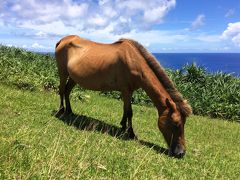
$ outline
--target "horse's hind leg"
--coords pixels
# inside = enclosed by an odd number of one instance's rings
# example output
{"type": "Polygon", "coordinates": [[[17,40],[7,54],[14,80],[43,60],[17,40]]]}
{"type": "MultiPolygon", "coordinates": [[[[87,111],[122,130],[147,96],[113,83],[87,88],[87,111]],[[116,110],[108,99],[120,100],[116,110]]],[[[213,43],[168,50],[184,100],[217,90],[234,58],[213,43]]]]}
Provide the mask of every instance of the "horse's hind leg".
{"type": "Polygon", "coordinates": [[[124,91],[126,92],[122,92],[122,96],[124,104],[123,108],[124,110],[122,120],[120,124],[122,125],[122,129],[124,132],[127,128],[127,132],[130,139],[134,139],[136,137],[133,130],[132,125],[132,116],[133,116],[131,103],[132,93],[131,91],[124,91]],[[128,119],[128,126],[126,129],[126,123],[128,119]]]}
{"type": "Polygon", "coordinates": [[[72,111],[70,101],[69,96],[71,92],[71,91],[76,84],[71,78],[69,78],[65,88],[65,96],[66,110],[64,114],[64,115],[68,115],[72,113],[72,111]]]}

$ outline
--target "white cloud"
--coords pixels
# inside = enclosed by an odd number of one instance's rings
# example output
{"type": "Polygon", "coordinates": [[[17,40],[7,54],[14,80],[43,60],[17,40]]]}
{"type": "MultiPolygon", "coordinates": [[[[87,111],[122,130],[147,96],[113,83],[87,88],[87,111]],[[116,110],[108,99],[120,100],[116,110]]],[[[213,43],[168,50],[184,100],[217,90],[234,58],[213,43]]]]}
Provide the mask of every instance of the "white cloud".
{"type": "Polygon", "coordinates": [[[102,17],[102,16],[98,14],[93,17],[89,18],[88,23],[90,25],[100,26],[101,27],[102,26],[103,27],[107,25],[107,19],[102,17]]]}
{"type": "Polygon", "coordinates": [[[137,0],[130,0],[126,1],[126,0],[122,2],[118,1],[119,3],[119,7],[122,9],[126,9],[127,15],[128,13],[131,14],[131,13],[138,14],[135,12],[140,12],[143,14],[143,18],[139,18],[145,22],[150,23],[160,23],[163,21],[163,17],[172,9],[176,6],[176,0],[167,0],[155,1],[137,0]]]}
{"type": "Polygon", "coordinates": [[[0,19],[6,24],[21,27],[29,28],[44,32],[54,31],[55,34],[64,34],[69,30],[64,30],[58,27],[70,29],[76,33],[83,30],[102,29],[114,24],[113,33],[123,33],[128,32],[132,29],[143,29],[157,23],[162,23],[164,18],[169,11],[174,8],[176,4],[176,0],[153,0],[149,1],[143,0],[109,0],[91,1],[85,0],[81,1],[67,0],[45,0],[41,1],[25,0],[9,0],[2,3],[0,19]],[[46,29],[40,29],[40,27],[49,27],[46,29]],[[125,21],[121,20],[125,19],[125,21]]]}
{"type": "Polygon", "coordinates": [[[203,41],[201,42],[205,42],[212,43],[221,41],[221,36],[219,35],[198,35],[196,36],[197,35],[193,36],[193,39],[203,41]]]}
{"type": "Polygon", "coordinates": [[[23,45],[22,48],[24,46],[24,48],[29,49],[31,49],[39,51],[48,51],[52,49],[52,47],[45,46],[41,44],[37,43],[39,42],[34,42],[31,46],[27,47],[29,46],[23,45]]]}
{"type": "Polygon", "coordinates": [[[30,46],[33,48],[39,49],[43,49],[45,47],[43,45],[39,45],[41,44],[34,42],[36,43],[34,43],[30,46]]]}
{"type": "Polygon", "coordinates": [[[203,14],[199,14],[201,15],[198,15],[194,21],[192,23],[192,28],[195,29],[196,29],[204,25],[205,17],[205,15],[203,14]]]}
{"type": "Polygon", "coordinates": [[[30,21],[26,21],[22,23],[19,27],[27,29],[30,29],[38,31],[36,34],[35,32],[36,37],[40,37],[39,36],[41,33],[41,35],[45,34],[43,35],[53,34],[61,36],[64,35],[77,33],[78,31],[78,25],[75,26],[77,27],[68,26],[61,21],[59,20],[57,21],[53,21],[48,23],[40,24],[32,24],[32,22],[30,21]],[[40,34],[39,33],[40,32],[41,32],[40,34]]]}
{"type": "Polygon", "coordinates": [[[233,9],[229,9],[225,15],[226,18],[230,18],[231,17],[235,14],[235,10],[233,9]]]}
{"type": "Polygon", "coordinates": [[[149,46],[153,44],[168,44],[175,43],[180,41],[184,41],[188,38],[187,36],[180,33],[178,33],[174,31],[169,31],[153,30],[149,30],[151,31],[142,32],[132,31],[128,33],[123,34],[123,37],[135,39],[138,39],[141,43],[149,46]]]}
{"type": "Polygon", "coordinates": [[[237,22],[233,23],[229,23],[227,28],[222,34],[221,38],[225,40],[231,40],[235,45],[240,46],[240,22],[237,22]]]}
{"type": "MultiPolygon", "coordinates": [[[[84,38],[90,39],[95,41],[108,43],[113,42],[122,37],[135,39],[147,47],[151,51],[158,52],[162,50],[171,51],[183,50],[189,47],[189,43],[194,48],[206,47],[210,44],[214,44],[217,48],[223,38],[229,39],[236,44],[240,44],[240,36],[234,32],[231,28],[226,30],[221,36],[207,33],[203,34],[198,34],[199,32],[181,29],[175,30],[165,31],[157,29],[153,30],[150,27],[164,22],[165,17],[176,5],[176,0],[153,0],[149,1],[145,0],[101,0],[97,1],[83,0],[44,0],[40,1],[30,0],[10,0],[6,1],[0,1],[0,26],[9,27],[14,27],[12,31],[15,35],[24,36],[19,38],[18,42],[9,42],[12,44],[16,44],[22,47],[32,50],[53,51],[56,43],[61,37],[71,34],[77,34],[84,38]],[[21,42],[24,38],[24,43],[21,42]],[[5,26],[6,24],[11,26],[5,26]]],[[[192,23],[192,29],[196,29],[204,25],[205,18],[205,14],[199,14],[192,23]]]]}
{"type": "Polygon", "coordinates": [[[47,44],[48,45],[43,44],[45,45],[38,43],[40,42],[36,42],[30,43],[31,42],[26,42],[26,44],[24,44],[21,42],[15,42],[15,41],[12,43],[7,43],[1,42],[3,46],[4,45],[10,47],[14,47],[26,49],[36,51],[44,51],[49,52],[53,50],[54,48],[54,46],[52,47],[47,44]]]}
{"type": "Polygon", "coordinates": [[[159,21],[160,23],[167,12],[166,8],[168,7],[157,7],[159,8],[149,9],[151,10],[146,10],[144,13],[144,20],[147,22],[157,22],[159,21]]]}
{"type": "Polygon", "coordinates": [[[240,46],[240,33],[237,34],[237,35],[232,38],[233,43],[234,43],[239,46],[240,46]]]}
{"type": "Polygon", "coordinates": [[[60,19],[67,23],[68,20],[73,18],[79,18],[85,16],[87,12],[88,8],[88,4],[84,3],[78,4],[75,3],[70,0],[59,1],[46,1],[44,2],[28,0],[10,0],[7,5],[3,12],[2,13],[6,19],[11,21],[9,22],[21,23],[27,20],[31,20],[34,23],[38,24],[42,24],[46,23],[60,19]]]}
{"type": "Polygon", "coordinates": [[[42,37],[46,37],[47,35],[48,34],[42,31],[38,31],[40,32],[35,33],[36,36],[42,38],[42,37]]]}

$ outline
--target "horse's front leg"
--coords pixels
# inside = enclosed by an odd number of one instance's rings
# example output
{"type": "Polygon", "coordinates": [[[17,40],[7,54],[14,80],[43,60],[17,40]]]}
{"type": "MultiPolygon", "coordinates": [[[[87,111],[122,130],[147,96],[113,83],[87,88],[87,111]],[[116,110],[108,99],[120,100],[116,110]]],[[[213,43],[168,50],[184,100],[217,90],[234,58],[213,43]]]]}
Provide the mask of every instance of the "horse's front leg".
{"type": "Polygon", "coordinates": [[[137,138],[136,137],[133,130],[132,125],[132,115],[133,117],[131,102],[132,95],[132,91],[123,91],[122,94],[122,98],[124,103],[123,110],[123,115],[122,120],[120,124],[122,125],[122,132],[123,130],[125,132],[127,129],[128,137],[131,139],[137,138]],[[126,125],[127,119],[128,121],[128,128],[126,125]]]}
{"type": "Polygon", "coordinates": [[[126,127],[127,117],[127,112],[124,111],[123,114],[122,120],[121,120],[120,124],[122,127],[121,129],[124,133],[126,131],[126,127]]]}

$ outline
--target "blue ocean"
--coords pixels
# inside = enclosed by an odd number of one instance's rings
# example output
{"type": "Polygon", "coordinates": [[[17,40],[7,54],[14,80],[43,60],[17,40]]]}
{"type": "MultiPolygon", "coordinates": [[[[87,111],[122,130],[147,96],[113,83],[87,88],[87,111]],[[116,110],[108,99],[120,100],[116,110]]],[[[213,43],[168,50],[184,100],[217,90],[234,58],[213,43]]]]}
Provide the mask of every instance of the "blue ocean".
{"type": "MultiPolygon", "coordinates": [[[[207,72],[211,73],[222,72],[227,73],[231,73],[232,75],[240,77],[240,53],[153,53],[153,54],[164,68],[167,68],[175,70],[179,69],[185,65],[188,64],[196,63],[197,65],[202,66],[206,68],[207,72]]],[[[50,55],[54,56],[54,53],[51,52],[50,55]]]]}
{"type": "Polygon", "coordinates": [[[179,69],[185,65],[195,63],[200,66],[204,66],[209,73],[213,73],[221,71],[221,72],[234,74],[232,75],[236,76],[240,76],[240,53],[154,53],[154,55],[158,60],[164,68],[169,68],[174,70],[179,69]]]}

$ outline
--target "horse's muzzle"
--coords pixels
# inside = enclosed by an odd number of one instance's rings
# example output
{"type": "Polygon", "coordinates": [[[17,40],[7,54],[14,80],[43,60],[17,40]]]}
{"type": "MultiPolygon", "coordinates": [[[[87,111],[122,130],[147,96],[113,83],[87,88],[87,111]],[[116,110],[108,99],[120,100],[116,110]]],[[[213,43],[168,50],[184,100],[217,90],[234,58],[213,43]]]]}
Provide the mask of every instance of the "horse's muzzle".
{"type": "Polygon", "coordinates": [[[174,147],[169,149],[169,155],[174,157],[177,158],[183,158],[186,152],[185,148],[182,146],[182,145],[178,144],[174,147]]]}

